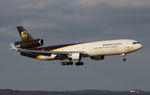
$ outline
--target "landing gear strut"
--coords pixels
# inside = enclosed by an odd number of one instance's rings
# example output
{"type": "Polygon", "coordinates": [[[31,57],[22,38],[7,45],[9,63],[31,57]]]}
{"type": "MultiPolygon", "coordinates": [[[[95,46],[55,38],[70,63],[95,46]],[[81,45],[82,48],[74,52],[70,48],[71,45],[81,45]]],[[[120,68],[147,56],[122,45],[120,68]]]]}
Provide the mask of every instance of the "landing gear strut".
{"type": "Polygon", "coordinates": [[[82,62],[76,62],[76,66],[83,66],[85,64],[82,62]]]}
{"type": "Polygon", "coordinates": [[[122,61],[124,61],[125,63],[126,59],[126,54],[124,52],[122,55],[122,61]]]}
{"type": "MultiPolygon", "coordinates": [[[[62,61],[64,62],[60,62],[62,63],[60,64],[64,66],[73,65],[73,62],[72,61],[66,62],[62,61]]],[[[85,63],[78,61],[80,62],[76,62],[75,65],[78,66],[83,66],[84,64],[85,63]]]]}
{"type": "Polygon", "coordinates": [[[73,65],[73,63],[70,59],[69,62],[64,61],[60,63],[62,64],[61,65],[65,66],[68,65],[73,65]]]}
{"type": "Polygon", "coordinates": [[[72,60],[71,62],[61,62],[61,65],[65,66],[68,65],[73,65],[73,64],[72,60]]]}
{"type": "MultiPolygon", "coordinates": [[[[70,61],[68,62],[67,63],[65,58],[61,63],[61,65],[65,66],[72,65],[73,65],[72,59],[67,59],[70,61]]],[[[82,62],[81,61],[82,57],[81,54],[78,60],[79,61],[74,64],[77,66],[81,66],[85,64],[82,62]]]]}
{"type": "Polygon", "coordinates": [[[80,58],[79,61],[74,64],[77,66],[83,66],[84,64],[85,63],[81,62],[81,58],[82,58],[80,54],[80,58]]]}

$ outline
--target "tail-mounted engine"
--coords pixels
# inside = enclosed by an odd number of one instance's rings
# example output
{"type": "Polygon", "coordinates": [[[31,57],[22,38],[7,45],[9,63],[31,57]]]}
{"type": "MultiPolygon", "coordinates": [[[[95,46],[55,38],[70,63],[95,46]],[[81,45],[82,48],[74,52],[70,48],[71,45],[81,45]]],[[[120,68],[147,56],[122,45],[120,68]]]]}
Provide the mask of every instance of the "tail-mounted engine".
{"type": "Polygon", "coordinates": [[[43,45],[44,43],[43,39],[35,39],[37,40],[25,41],[21,41],[15,42],[15,45],[19,48],[33,48],[38,47],[43,45]]]}

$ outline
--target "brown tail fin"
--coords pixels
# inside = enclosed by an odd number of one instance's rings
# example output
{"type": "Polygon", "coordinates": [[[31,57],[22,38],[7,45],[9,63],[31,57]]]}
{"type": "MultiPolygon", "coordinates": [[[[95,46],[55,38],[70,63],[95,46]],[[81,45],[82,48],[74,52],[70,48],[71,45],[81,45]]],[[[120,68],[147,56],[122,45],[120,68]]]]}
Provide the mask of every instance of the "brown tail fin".
{"type": "Polygon", "coordinates": [[[31,41],[35,39],[25,30],[23,26],[17,26],[17,29],[19,33],[22,40],[23,41],[31,41]]]}

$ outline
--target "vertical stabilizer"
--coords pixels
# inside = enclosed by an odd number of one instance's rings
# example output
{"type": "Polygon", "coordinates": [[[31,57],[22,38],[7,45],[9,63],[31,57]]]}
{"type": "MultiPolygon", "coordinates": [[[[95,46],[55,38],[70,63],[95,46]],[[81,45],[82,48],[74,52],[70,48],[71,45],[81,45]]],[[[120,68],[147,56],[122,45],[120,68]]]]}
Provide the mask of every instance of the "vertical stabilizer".
{"type": "Polygon", "coordinates": [[[22,40],[23,41],[31,41],[35,39],[25,30],[23,26],[17,26],[17,29],[19,33],[22,40]]]}

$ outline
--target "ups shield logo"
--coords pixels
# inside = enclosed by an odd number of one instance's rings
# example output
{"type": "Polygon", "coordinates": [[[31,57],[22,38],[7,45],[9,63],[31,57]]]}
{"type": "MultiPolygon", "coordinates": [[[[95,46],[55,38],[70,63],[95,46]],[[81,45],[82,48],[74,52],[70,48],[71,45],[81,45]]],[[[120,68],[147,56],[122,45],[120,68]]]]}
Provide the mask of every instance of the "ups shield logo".
{"type": "Polygon", "coordinates": [[[21,36],[22,40],[26,40],[28,36],[27,32],[26,31],[22,31],[24,32],[21,32],[21,36]]]}

